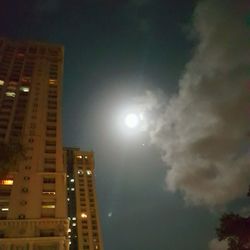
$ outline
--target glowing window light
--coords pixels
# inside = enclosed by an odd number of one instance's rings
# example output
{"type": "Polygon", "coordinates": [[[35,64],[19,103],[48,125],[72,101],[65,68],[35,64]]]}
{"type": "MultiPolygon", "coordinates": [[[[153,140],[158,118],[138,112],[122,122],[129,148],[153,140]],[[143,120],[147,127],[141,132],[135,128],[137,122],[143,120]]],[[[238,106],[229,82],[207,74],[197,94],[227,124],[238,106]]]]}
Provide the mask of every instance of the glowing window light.
{"type": "Polygon", "coordinates": [[[57,193],[53,191],[43,191],[43,193],[42,191],[43,195],[55,195],[57,193]]]}
{"type": "Polygon", "coordinates": [[[76,188],[71,188],[71,191],[74,191],[75,189],[76,188]]]}
{"type": "Polygon", "coordinates": [[[85,213],[81,213],[81,218],[87,218],[87,214],[85,213]]]}
{"type": "Polygon", "coordinates": [[[70,182],[74,182],[74,179],[71,179],[70,182]]]}
{"type": "Polygon", "coordinates": [[[84,156],[85,159],[88,159],[88,156],[84,156]]]}
{"type": "Polygon", "coordinates": [[[49,84],[54,85],[52,84],[56,84],[56,80],[52,79],[49,79],[49,84]]]}
{"type": "Polygon", "coordinates": [[[55,205],[49,204],[51,205],[42,205],[42,208],[53,209],[55,208],[55,205]]]}
{"type": "Polygon", "coordinates": [[[15,92],[14,92],[9,91],[5,93],[7,97],[13,97],[13,99],[16,95],[15,92]]]}
{"type": "Polygon", "coordinates": [[[81,175],[83,175],[83,171],[82,170],[78,170],[78,174],[81,175]]]}
{"type": "Polygon", "coordinates": [[[26,93],[30,91],[30,88],[26,86],[21,86],[20,89],[20,91],[25,92],[26,92],[26,93]]]}
{"type": "Polygon", "coordinates": [[[71,230],[69,227],[68,232],[68,233],[72,231],[71,230]]]}
{"type": "Polygon", "coordinates": [[[92,175],[92,171],[90,170],[88,170],[86,171],[87,175],[92,175]]]}
{"type": "Polygon", "coordinates": [[[71,245],[71,241],[69,241],[69,245],[71,245]]]}
{"type": "Polygon", "coordinates": [[[9,208],[2,208],[1,211],[9,211],[9,208]]]}
{"type": "Polygon", "coordinates": [[[75,156],[77,157],[75,158],[82,159],[82,155],[77,155],[79,156],[75,156]]]}
{"type": "Polygon", "coordinates": [[[67,201],[70,201],[70,198],[67,198],[67,201]]]}
{"type": "Polygon", "coordinates": [[[2,80],[0,80],[0,86],[3,86],[4,85],[4,81],[2,80]]]}
{"type": "Polygon", "coordinates": [[[76,220],[76,217],[73,217],[72,220],[76,220]]]}
{"type": "Polygon", "coordinates": [[[3,179],[5,180],[0,180],[0,185],[13,185],[13,180],[9,179],[3,179]]]}
{"type": "Polygon", "coordinates": [[[77,223],[72,223],[72,227],[73,225],[75,228],[76,224],[77,223]]]}

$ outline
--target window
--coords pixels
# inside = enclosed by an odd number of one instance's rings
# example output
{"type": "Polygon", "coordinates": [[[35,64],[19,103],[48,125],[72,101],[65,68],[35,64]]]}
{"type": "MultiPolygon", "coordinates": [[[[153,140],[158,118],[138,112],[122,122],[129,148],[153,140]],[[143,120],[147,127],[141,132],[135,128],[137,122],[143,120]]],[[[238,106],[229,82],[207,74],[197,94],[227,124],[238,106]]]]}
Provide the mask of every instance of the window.
{"type": "Polygon", "coordinates": [[[86,173],[88,176],[92,175],[92,171],[91,170],[87,170],[86,173]]]}
{"type": "Polygon", "coordinates": [[[28,189],[29,188],[26,187],[22,188],[22,192],[25,193],[29,192],[28,191],[28,189]]]}
{"type": "Polygon", "coordinates": [[[80,176],[83,175],[84,171],[83,173],[83,170],[78,170],[78,173],[80,176]]]}
{"type": "Polygon", "coordinates": [[[43,183],[47,183],[45,184],[51,183],[49,184],[53,183],[54,184],[56,180],[55,179],[54,177],[44,177],[43,179],[43,183]]]}
{"type": "Polygon", "coordinates": [[[42,229],[44,230],[40,230],[40,237],[48,237],[55,236],[55,234],[54,229],[42,229]]]}
{"type": "Polygon", "coordinates": [[[52,201],[42,201],[42,208],[51,209],[55,209],[55,201],[54,200],[52,201]]]}
{"type": "Polygon", "coordinates": [[[87,218],[87,214],[85,213],[81,213],[81,218],[87,218]]]}
{"type": "Polygon", "coordinates": [[[51,164],[55,164],[56,163],[56,159],[54,158],[45,158],[44,162],[45,160],[45,163],[51,164]]]}
{"type": "Polygon", "coordinates": [[[16,96],[15,92],[8,91],[5,93],[7,97],[13,97],[14,98],[16,96]]]}
{"type": "Polygon", "coordinates": [[[21,86],[20,89],[20,91],[25,92],[29,92],[30,90],[30,88],[26,86],[21,86]]]}
{"type": "Polygon", "coordinates": [[[0,86],[3,86],[4,85],[4,81],[2,80],[0,80],[0,86]]]}
{"type": "Polygon", "coordinates": [[[20,214],[18,217],[18,219],[25,219],[25,215],[24,214],[20,214]]]}
{"type": "Polygon", "coordinates": [[[1,179],[0,181],[0,185],[13,185],[13,179],[1,179]]]}

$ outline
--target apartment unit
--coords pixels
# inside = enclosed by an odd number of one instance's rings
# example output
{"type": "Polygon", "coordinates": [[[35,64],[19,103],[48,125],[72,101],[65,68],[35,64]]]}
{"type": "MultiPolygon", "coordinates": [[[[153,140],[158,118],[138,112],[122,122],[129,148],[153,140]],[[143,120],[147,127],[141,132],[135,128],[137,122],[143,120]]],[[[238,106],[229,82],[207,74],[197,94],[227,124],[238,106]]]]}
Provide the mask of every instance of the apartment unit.
{"type": "Polygon", "coordinates": [[[82,151],[78,148],[64,148],[64,164],[67,169],[68,213],[70,224],[69,232],[70,246],[70,250],[103,250],[103,244],[101,235],[100,224],[97,202],[94,169],[94,156],[93,152],[82,151]]]}
{"type": "Polygon", "coordinates": [[[61,130],[61,85],[62,81],[64,52],[62,46],[44,43],[28,41],[15,41],[8,39],[0,38],[0,142],[13,146],[22,145],[25,151],[25,159],[19,160],[15,169],[11,168],[7,176],[1,176],[0,181],[0,250],[7,250],[64,250],[68,249],[69,244],[68,237],[68,227],[66,195],[66,173],[63,166],[61,130]]]}

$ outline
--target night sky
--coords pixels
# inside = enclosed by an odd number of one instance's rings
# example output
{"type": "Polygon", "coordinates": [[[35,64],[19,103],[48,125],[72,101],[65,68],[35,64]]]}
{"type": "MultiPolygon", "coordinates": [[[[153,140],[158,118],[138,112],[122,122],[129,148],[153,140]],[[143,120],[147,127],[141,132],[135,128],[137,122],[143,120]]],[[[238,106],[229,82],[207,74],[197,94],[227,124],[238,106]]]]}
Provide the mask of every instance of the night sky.
{"type": "MultiPolygon", "coordinates": [[[[208,1],[197,10],[198,1],[186,0],[71,0],[27,0],[23,1],[3,0],[0,12],[0,36],[16,39],[35,40],[63,44],[65,48],[64,79],[63,86],[63,145],[79,147],[84,150],[93,150],[95,154],[97,189],[105,250],[222,250],[215,244],[209,248],[210,241],[215,238],[215,229],[220,215],[225,209],[238,210],[248,203],[243,198],[245,185],[237,192],[232,191],[241,177],[240,172],[246,177],[250,176],[249,169],[244,168],[243,136],[239,135],[240,140],[229,138],[226,134],[232,134],[230,128],[221,123],[225,133],[215,134],[211,140],[200,141],[189,124],[193,124],[195,131],[211,131],[214,114],[229,124],[229,118],[225,114],[225,107],[229,107],[232,112],[237,112],[229,102],[228,96],[220,93],[226,87],[220,82],[227,81],[229,87],[231,78],[237,83],[246,81],[248,76],[236,64],[243,52],[233,47],[247,48],[244,39],[238,39],[245,31],[236,33],[230,46],[226,43],[231,37],[231,28],[240,31],[237,25],[244,26],[242,21],[234,24],[231,15],[244,16],[244,11],[234,12],[229,0],[217,1],[222,3],[215,6],[215,0],[208,1]],[[128,110],[132,111],[142,99],[143,111],[147,110],[145,101],[149,95],[161,103],[157,108],[150,108],[148,128],[131,132],[121,124],[121,115],[128,110]],[[223,180],[224,162],[230,162],[232,157],[239,166],[240,171],[231,173],[239,178],[221,187],[216,180],[223,180]],[[197,162],[187,157],[183,160],[192,174],[186,173],[179,176],[182,156],[188,153],[192,156],[205,159],[204,168],[193,167],[197,162]],[[227,142],[219,147],[217,153],[227,145],[237,145],[237,149],[233,148],[223,151],[223,155],[232,155],[225,159],[216,155],[207,144],[219,145],[221,141],[227,142]],[[186,140],[186,135],[193,135],[192,148],[188,142],[182,147],[173,143],[176,139],[169,134],[186,140]],[[242,75],[241,80],[236,77],[226,78],[227,72],[237,72],[242,75]],[[227,190],[232,196],[216,194],[216,190],[227,190]],[[201,34],[201,38],[197,38],[193,31],[194,25],[201,34]],[[171,151],[175,147],[183,149],[179,155],[171,151]],[[195,102],[187,105],[185,101],[188,95],[195,102]],[[176,107],[176,118],[171,117],[172,106],[176,107]],[[199,127],[203,120],[209,120],[208,126],[199,127]],[[217,83],[216,87],[210,89],[209,81],[217,83]],[[180,120],[183,128],[174,130],[180,120]],[[224,60],[233,67],[222,67],[224,60]],[[221,18],[225,8],[230,10],[221,18]],[[231,154],[233,150],[239,152],[236,156],[231,154]],[[212,104],[207,108],[204,100],[212,104]],[[205,21],[201,23],[203,11],[205,21]],[[208,29],[217,26],[219,30],[208,29]],[[206,57],[206,64],[201,63],[206,57]],[[212,196],[213,191],[218,200],[212,196]],[[219,31],[223,29],[223,37],[219,31]],[[194,79],[187,84],[189,78],[194,79]],[[171,103],[163,104],[171,99],[171,103]],[[209,152],[204,155],[202,150],[209,152]],[[229,27],[226,22],[232,22],[229,27]],[[215,180],[211,186],[211,179],[215,180]],[[238,163],[240,156],[242,161],[238,163]]],[[[231,127],[236,129],[245,128],[244,122],[240,123],[233,122],[231,127]]],[[[241,65],[249,63],[249,59],[242,59],[241,65]]],[[[231,93],[237,84],[233,85],[227,93],[231,93]]],[[[242,121],[243,117],[239,115],[235,118],[242,121]]],[[[243,98],[240,91],[238,96],[243,98]]]]}

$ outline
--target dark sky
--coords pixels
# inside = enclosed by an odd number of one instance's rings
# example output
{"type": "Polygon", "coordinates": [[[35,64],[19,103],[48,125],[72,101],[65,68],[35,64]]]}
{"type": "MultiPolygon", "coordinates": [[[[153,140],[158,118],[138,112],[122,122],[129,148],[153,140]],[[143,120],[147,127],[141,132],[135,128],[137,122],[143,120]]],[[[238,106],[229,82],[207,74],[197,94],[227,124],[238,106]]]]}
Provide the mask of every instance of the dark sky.
{"type": "Polygon", "coordinates": [[[208,243],[213,237],[219,213],[209,211],[207,207],[187,205],[179,192],[173,193],[166,190],[165,183],[166,168],[161,159],[161,151],[150,144],[146,132],[130,134],[123,133],[117,125],[117,118],[122,110],[132,103],[136,97],[144,94],[146,90],[155,90],[160,89],[169,95],[175,94],[178,89],[178,82],[193,52],[194,42],[186,37],[192,21],[192,15],[196,2],[191,0],[126,0],[29,0],[23,1],[13,0],[3,1],[0,11],[0,35],[17,39],[28,39],[59,43],[65,45],[65,61],[63,91],[63,138],[65,146],[75,146],[95,151],[97,188],[105,250],[208,250],[208,243]]]}

